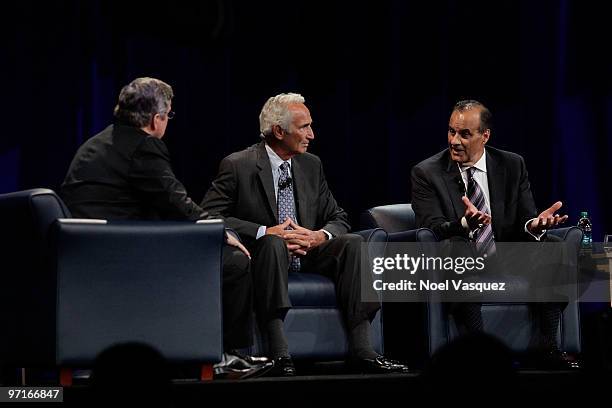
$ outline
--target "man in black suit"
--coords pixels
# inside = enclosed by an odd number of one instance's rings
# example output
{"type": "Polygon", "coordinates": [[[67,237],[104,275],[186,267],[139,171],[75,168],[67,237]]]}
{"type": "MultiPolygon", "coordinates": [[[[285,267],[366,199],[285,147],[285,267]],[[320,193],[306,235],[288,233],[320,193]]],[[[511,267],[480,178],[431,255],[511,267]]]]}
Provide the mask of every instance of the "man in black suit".
{"type": "Polygon", "coordinates": [[[281,94],[268,99],[259,115],[262,142],[223,159],[217,176],[202,203],[202,207],[213,215],[223,217],[231,228],[237,231],[253,255],[252,264],[257,320],[267,340],[269,356],[275,359],[275,371],[277,375],[296,375],[283,329],[283,320],[291,305],[288,295],[288,271],[322,273],[333,279],[348,331],[352,362],[364,371],[383,372],[399,372],[408,370],[405,366],[377,354],[370,344],[370,322],[379,308],[379,304],[361,302],[360,267],[361,236],[348,233],[347,214],[337,204],[327,184],[320,159],[316,156],[306,152],[314,137],[310,112],[304,104],[304,98],[297,94],[281,94]]]}
{"type": "MultiPolygon", "coordinates": [[[[448,125],[448,148],[418,164],[412,171],[412,203],[416,216],[417,227],[431,228],[440,240],[463,240],[475,242],[485,251],[490,251],[495,241],[539,241],[546,238],[545,231],[565,221],[567,217],[556,214],[563,204],[559,201],[538,215],[532,193],[524,160],[517,154],[485,146],[490,139],[492,115],[489,110],[477,100],[459,101],[454,107],[448,125]],[[479,203],[472,203],[468,197],[476,198],[479,203]]],[[[543,303],[536,306],[542,317],[542,329],[544,342],[553,360],[560,363],[562,367],[576,368],[579,364],[557,348],[556,335],[560,319],[560,306],[556,303],[543,303]]],[[[469,332],[483,329],[480,303],[462,303],[452,305],[452,309],[459,324],[469,332]]]]}
{"type": "MultiPolygon", "coordinates": [[[[137,78],[121,90],[114,112],[116,122],[85,142],[78,150],[71,164],[61,189],[61,196],[75,218],[99,218],[113,220],[195,220],[207,218],[208,214],[188,197],[185,187],[176,178],[171,168],[169,153],[162,139],[169,121],[175,113],[171,110],[172,88],[162,81],[152,78],[137,78]]],[[[250,346],[252,342],[252,283],[249,271],[249,252],[233,235],[227,234],[227,244],[223,251],[223,298],[224,342],[225,352],[221,363],[215,366],[216,375],[243,378],[259,374],[272,365],[267,359],[240,355],[236,350],[250,346]]]]}

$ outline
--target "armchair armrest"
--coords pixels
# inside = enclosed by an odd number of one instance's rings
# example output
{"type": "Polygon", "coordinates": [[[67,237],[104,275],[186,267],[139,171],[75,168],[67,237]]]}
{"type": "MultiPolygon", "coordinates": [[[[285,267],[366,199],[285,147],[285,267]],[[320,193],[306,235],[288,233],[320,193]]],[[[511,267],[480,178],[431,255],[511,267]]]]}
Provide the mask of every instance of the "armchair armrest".
{"type": "Polygon", "coordinates": [[[435,234],[431,229],[425,228],[416,229],[391,233],[388,234],[388,242],[437,242],[438,240],[435,234]]]}
{"type": "Polygon", "coordinates": [[[380,257],[384,256],[388,234],[384,230],[380,228],[367,229],[369,230],[356,231],[355,233],[363,237],[364,242],[368,244],[368,256],[371,263],[374,257],[380,257]]]}
{"type": "Polygon", "coordinates": [[[386,242],[387,238],[387,233],[381,228],[374,228],[365,230],[357,231],[353,232],[363,237],[365,242],[386,242]]]}
{"type": "Polygon", "coordinates": [[[547,235],[552,235],[561,238],[563,241],[579,244],[582,239],[583,233],[578,227],[572,226],[573,227],[568,227],[553,229],[547,231],[547,235]]]}

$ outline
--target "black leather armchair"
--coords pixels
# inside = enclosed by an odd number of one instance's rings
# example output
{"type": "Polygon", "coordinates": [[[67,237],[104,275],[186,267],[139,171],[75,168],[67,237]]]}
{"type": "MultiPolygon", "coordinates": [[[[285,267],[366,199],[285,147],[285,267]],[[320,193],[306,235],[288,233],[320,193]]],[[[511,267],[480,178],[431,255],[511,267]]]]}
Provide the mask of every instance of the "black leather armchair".
{"type": "MultiPolygon", "coordinates": [[[[291,356],[296,359],[315,361],[332,361],[345,359],[349,352],[346,331],[341,311],[337,306],[335,287],[330,279],[322,275],[303,273],[290,273],[288,284],[289,297],[293,306],[286,315],[284,323],[285,332],[287,337],[291,356]]],[[[381,228],[356,232],[363,237],[365,242],[379,244],[368,246],[369,251],[369,259],[382,255],[383,245],[387,239],[387,235],[381,228]]],[[[379,311],[372,323],[372,343],[376,351],[383,354],[383,346],[382,315],[379,311]]],[[[263,354],[265,351],[261,336],[258,332],[255,339],[254,354],[263,354]]]]}
{"type": "Polygon", "coordinates": [[[220,361],[222,350],[221,301],[221,250],[224,239],[224,224],[220,221],[203,224],[171,222],[145,222],[97,223],[87,220],[83,222],[70,219],[61,219],[56,222],[57,286],[57,327],[56,362],[61,367],[90,366],[101,351],[113,345],[128,342],[142,342],[154,347],[170,362],[178,364],[204,364],[204,379],[212,379],[212,363],[220,361]]]}
{"type": "MultiPolygon", "coordinates": [[[[534,344],[533,340],[537,329],[537,322],[532,318],[527,303],[484,303],[482,307],[484,330],[499,338],[512,349],[516,351],[526,351],[534,344]]],[[[395,204],[371,208],[362,215],[362,226],[370,228],[375,226],[385,229],[389,234],[389,242],[435,242],[436,238],[431,230],[416,229],[414,212],[410,204],[395,204]]],[[[447,314],[444,304],[431,299],[426,303],[424,322],[426,333],[427,351],[431,355],[459,334],[453,318],[447,314]]],[[[563,312],[558,341],[561,349],[565,351],[576,353],[580,352],[580,329],[579,306],[577,302],[570,302],[563,312]]],[[[567,242],[578,245],[583,233],[576,227],[570,227],[548,231],[567,242]]]]}
{"type": "Polygon", "coordinates": [[[57,218],[69,218],[70,213],[61,200],[49,189],[34,189],[0,195],[0,217],[3,237],[0,249],[2,256],[2,275],[3,283],[0,287],[0,320],[3,327],[7,328],[0,337],[0,361],[5,367],[52,366],[55,362],[55,320],[56,282],[52,259],[52,252],[48,242],[48,235],[50,227],[57,218]]]}
{"type": "Polygon", "coordinates": [[[212,378],[212,364],[220,361],[222,352],[221,293],[221,252],[224,239],[224,227],[222,221],[206,221],[202,223],[176,222],[122,222],[108,223],[102,220],[73,220],[59,197],[52,190],[36,189],[0,195],[0,210],[5,236],[11,238],[7,253],[3,251],[5,262],[11,266],[4,275],[12,282],[2,288],[3,309],[2,324],[12,328],[3,335],[2,360],[5,365],[21,367],[36,366],[62,366],[61,383],[69,386],[72,379],[69,367],[89,367],[97,355],[107,347],[124,342],[143,342],[156,348],[172,363],[203,363],[202,378],[212,378]]]}

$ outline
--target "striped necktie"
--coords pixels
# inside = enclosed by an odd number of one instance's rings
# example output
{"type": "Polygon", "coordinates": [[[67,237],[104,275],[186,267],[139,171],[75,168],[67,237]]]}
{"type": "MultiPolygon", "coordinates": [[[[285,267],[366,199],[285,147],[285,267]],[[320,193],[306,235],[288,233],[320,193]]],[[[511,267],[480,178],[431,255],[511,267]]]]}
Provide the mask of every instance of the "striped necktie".
{"type": "MultiPolygon", "coordinates": [[[[280,167],[280,176],[278,182],[278,195],[277,195],[279,223],[283,223],[287,218],[291,218],[296,224],[297,222],[293,189],[292,179],[289,176],[289,162],[283,162],[280,167]]],[[[290,259],[289,271],[294,272],[298,272],[300,269],[300,259],[292,255],[290,259]]]]}
{"type": "MultiPolygon", "coordinates": [[[[469,199],[476,208],[484,213],[490,214],[490,211],[486,203],[484,193],[479,185],[474,178],[474,173],[476,169],[473,166],[467,169],[468,182],[467,195],[469,199]]],[[[484,254],[491,255],[495,252],[495,245],[492,227],[489,223],[478,230],[474,234],[474,240],[479,251],[484,254]]]]}

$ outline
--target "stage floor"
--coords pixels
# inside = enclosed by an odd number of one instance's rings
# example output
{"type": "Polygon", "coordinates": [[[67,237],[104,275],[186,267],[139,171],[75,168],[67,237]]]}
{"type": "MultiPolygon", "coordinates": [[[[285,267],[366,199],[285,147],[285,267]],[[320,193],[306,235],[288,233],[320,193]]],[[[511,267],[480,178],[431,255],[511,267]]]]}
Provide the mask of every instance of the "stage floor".
{"type": "MultiPolygon", "coordinates": [[[[173,380],[169,392],[173,406],[189,406],[213,403],[217,406],[235,406],[264,404],[268,407],[306,407],[315,408],[328,405],[339,399],[343,401],[343,405],[362,406],[366,403],[378,401],[377,405],[386,407],[420,401],[441,402],[453,401],[471,403],[524,403],[534,398],[563,403],[576,399],[595,402],[595,398],[607,395],[610,390],[610,373],[524,370],[516,372],[510,377],[496,378],[494,373],[474,373],[462,378],[438,378],[434,381],[421,373],[368,375],[360,374],[331,374],[305,375],[288,378],[267,377],[244,380],[216,380],[205,382],[187,379],[173,380]]],[[[76,406],[94,406],[99,397],[89,385],[83,383],[64,389],[64,402],[76,406]]],[[[139,400],[134,395],[143,390],[131,389],[129,395],[124,395],[120,389],[111,389],[105,391],[107,399],[118,402],[126,398],[133,402],[139,400]]],[[[144,391],[154,395],[162,391],[153,389],[144,391]]],[[[141,406],[161,406],[146,402],[141,406]]]]}

